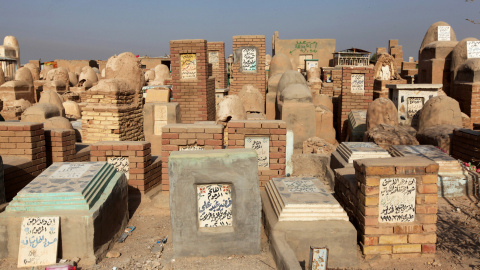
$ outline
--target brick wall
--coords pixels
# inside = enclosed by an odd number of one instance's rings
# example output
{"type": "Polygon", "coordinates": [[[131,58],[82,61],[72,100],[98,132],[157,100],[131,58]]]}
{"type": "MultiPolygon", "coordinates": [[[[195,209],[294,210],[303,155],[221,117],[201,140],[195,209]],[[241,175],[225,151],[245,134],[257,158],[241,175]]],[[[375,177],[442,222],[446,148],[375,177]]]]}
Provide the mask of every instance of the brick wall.
{"type": "Polygon", "coordinates": [[[130,90],[128,85],[122,81],[117,79],[108,79],[106,83],[97,85],[85,92],[85,96],[87,104],[82,110],[82,141],[86,143],[95,143],[101,141],[139,141],[144,140],[143,127],[143,100],[141,91],[130,90]]]}
{"type": "Polygon", "coordinates": [[[213,76],[215,79],[215,87],[216,89],[227,88],[227,75],[226,71],[225,52],[225,43],[223,42],[207,42],[207,46],[208,52],[214,52],[214,51],[218,52],[218,64],[214,65],[212,65],[212,72],[213,76]]]}
{"type": "Polygon", "coordinates": [[[480,83],[455,82],[455,86],[452,98],[453,96],[459,103],[462,112],[470,116],[472,123],[480,123],[480,83]]]}
{"type": "Polygon", "coordinates": [[[229,94],[237,94],[242,90],[243,85],[250,84],[255,86],[262,94],[264,101],[266,93],[265,56],[265,36],[261,35],[245,35],[241,36],[233,36],[233,52],[236,53],[236,50],[242,47],[257,47],[257,69],[255,73],[249,72],[240,72],[241,58],[241,50],[237,55],[237,60],[233,65],[233,81],[231,84],[229,94]]]}
{"type": "Polygon", "coordinates": [[[197,147],[206,150],[223,149],[223,126],[215,124],[168,124],[162,127],[162,190],[169,190],[168,161],[169,156],[172,151],[178,151],[185,147],[197,147]]]}
{"type": "MultiPolygon", "coordinates": [[[[436,233],[438,190],[437,182],[438,164],[425,158],[415,157],[402,157],[400,158],[354,160],[355,176],[350,181],[345,177],[340,177],[337,170],[335,193],[340,202],[349,215],[350,219],[357,229],[361,248],[364,255],[369,259],[379,255],[386,258],[433,256],[436,250],[436,233]],[[379,203],[380,183],[383,178],[416,178],[414,203],[415,207],[413,221],[390,223],[379,221],[380,208],[379,203]]],[[[406,205],[409,201],[403,201],[406,205]]]]}
{"type": "Polygon", "coordinates": [[[8,202],[24,187],[37,176],[46,168],[46,157],[45,140],[43,124],[39,123],[13,122],[0,122],[0,155],[2,156],[4,165],[4,177],[6,198],[8,202]]]}
{"type": "Polygon", "coordinates": [[[208,78],[208,65],[207,40],[177,40],[175,41],[170,41],[171,67],[172,81],[172,94],[173,102],[178,102],[180,106],[182,123],[192,123],[196,121],[210,121],[215,120],[215,78],[208,78]],[[181,73],[181,65],[180,60],[182,54],[195,54],[196,60],[196,78],[182,78],[181,73]]]}
{"type": "Polygon", "coordinates": [[[284,121],[274,120],[266,120],[262,121],[250,120],[233,120],[228,122],[227,126],[228,130],[228,149],[235,148],[245,148],[245,137],[262,137],[269,136],[269,168],[259,167],[259,185],[263,188],[267,182],[273,178],[280,177],[284,177],[285,173],[286,155],[286,124],[284,121]]]}
{"type": "Polygon", "coordinates": [[[74,161],[76,152],[75,149],[75,143],[76,139],[74,130],[64,129],[45,129],[45,144],[47,156],[47,167],[54,162],[61,162],[74,161]]]}
{"type": "Polygon", "coordinates": [[[368,109],[368,105],[373,101],[373,86],[374,82],[373,75],[373,66],[366,67],[342,67],[342,90],[338,102],[337,116],[338,120],[337,125],[337,138],[342,142],[346,140],[348,124],[347,122],[349,114],[351,110],[364,110],[368,109]],[[352,74],[364,74],[364,93],[351,93],[351,78],[352,74]]]}
{"type": "Polygon", "coordinates": [[[127,157],[129,162],[129,172],[128,183],[130,187],[138,189],[142,193],[146,192],[161,182],[161,161],[159,157],[152,157],[151,152],[151,144],[147,142],[129,141],[121,142],[99,142],[91,145],[91,161],[108,161],[108,157],[127,157]]]}
{"type": "Polygon", "coordinates": [[[467,129],[458,129],[453,131],[453,135],[451,141],[451,154],[454,158],[463,160],[465,162],[473,162],[471,161],[480,162],[480,132],[467,129]]]}

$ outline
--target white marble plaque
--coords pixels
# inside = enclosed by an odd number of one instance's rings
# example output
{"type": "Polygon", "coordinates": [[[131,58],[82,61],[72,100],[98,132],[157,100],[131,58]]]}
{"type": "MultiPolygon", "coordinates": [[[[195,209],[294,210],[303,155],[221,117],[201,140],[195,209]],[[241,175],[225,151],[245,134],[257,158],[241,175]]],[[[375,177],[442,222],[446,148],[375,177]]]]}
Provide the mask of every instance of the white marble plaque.
{"type": "Polygon", "coordinates": [[[422,97],[408,97],[407,100],[407,113],[408,117],[413,118],[417,112],[421,110],[423,108],[424,102],[424,98],[422,97]]]}
{"type": "Polygon", "coordinates": [[[195,145],[191,146],[181,146],[179,147],[179,151],[191,151],[200,150],[204,150],[204,147],[195,145]]]}
{"type": "Polygon", "coordinates": [[[480,58],[480,41],[467,41],[467,57],[468,59],[475,58],[480,58]]]}
{"type": "Polygon", "coordinates": [[[437,39],[439,41],[450,41],[450,26],[438,26],[437,30],[438,34],[437,39]]]}
{"type": "Polygon", "coordinates": [[[180,55],[181,79],[189,79],[196,78],[196,54],[182,54],[180,55]]]}
{"type": "Polygon", "coordinates": [[[162,135],[162,130],[163,126],[167,125],[167,121],[155,121],[154,124],[154,134],[157,135],[162,135]]]}
{"type": "Polygon", "coordinates": [[[113,165],[117,171],[122,172],[125,174],[127,179],[129,179],[129,159],[126,157],[109,157],[107,161],[108,163],[113,165]]]}
{"type": "Polygon", "coordinates": [[[390,80],[391,74],[389,66],[382,66],[381,69],[381,80],[390,80]]]}
{"type": "Polygon", "coordinates": [[[219,64],[219,56],[218,58],[219,52],[217,51],[210,51],[209,54],[209,63],[213,65],[211,66],[214,68],[218,68],[219,64]]]}
{"type": "Polygon", "coordinates": [[[363,74],[352,74],[351,77],[351,93],[364,93],[365,77],[365,75],[363,74]]]}
{"type": "Polygon", "coordinates": [[[244,71],[256,71],[257,69],[257,53],[255,48],[243,48],[242,51],[241,70],[244,71]]]}
{"type": "Polygon", "coordinates": [[[85,172],[86,173],[89,170],[92,165],[93,164],[87,164],[81,163],[77,164],[73,163],[68,163],[70,164],[64,164],[53,173],[50,176],[50,178],[81,178],[85,172]]]}
{"type": "Polygon", "coordinates": [[[257,153],[258,157],[258,166],[261,167],[268,168],[269,166],[269,137],[245,137],[245,148],[248,148],[255,149],[257,153]]]}
{"type": "Polygon", "coordinates": [[[207,185],[197,185],[197,199],[199,227],[213,227],[232,226],[232,205],[231,186],[228,184],[209,184],[207,185]]]}
{"type": "Polygon", "coordinates": [[[25,217],[22,222],[20,235],[18,259],[18,267],[29,267],[55,264],[57,259],[58,234],[59,222],[59,217],[25,217]]]}
{"type": "Polygon", "coordinates": [[[382,178],[380,181],[379,206],[379,216],[378,218],[380,223],[389,223],[412,222],[415,220],[416,178],[382,178]]]}
{"type": "Polygon", "coordinates": [[[313,180],[284,180],[283,182],[287,188],[288,191],[294,193],[292,192],[312,193],[316,193],[320,192],[320,191],[312,181],[313,180]]]}

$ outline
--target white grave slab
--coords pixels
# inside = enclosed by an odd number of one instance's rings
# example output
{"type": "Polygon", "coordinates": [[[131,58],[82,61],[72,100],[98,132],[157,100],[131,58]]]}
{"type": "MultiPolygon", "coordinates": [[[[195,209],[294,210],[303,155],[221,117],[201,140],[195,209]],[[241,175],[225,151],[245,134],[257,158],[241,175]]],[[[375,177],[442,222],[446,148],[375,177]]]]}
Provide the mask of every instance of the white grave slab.
{"type": "Polygon", "coordinates": [[[218,58],[219,52],[217,51],[209,51],[209,55],[208,60],[211,65],[212,63],[212,67],[214,68],[218,68],[219,66],[219,56],[218,58]]]}
{"type": "Polygon", "coordinates": [[[194,146],[181,146],[179,147],[179,151],[191,151],[200,150],[204,150],[204,147],[200,146],[192,145],[194,146]]]}
{"type": "Polygon", "coordinates": [[[243,48],[242,50],[241,69],[243,71],[256,71],[257,69],[257,52],[255,48],[243,48]]]}
{"type": "Polygon", "coordinates": [[[359,93],[363,94],[365,90],[364,86],[365,84],[365,75],[363,74],[352,74],[351,77],[351,93],[359,93]]]}
{"type": "Polygon", "coordinates": [[[28,267],[48,265],[56,263],[57,255],[59,224],[59,217],[25,217],[22,222],[20,236],[20,240],[18,258],[18,267],[28,267]]]}
{"type": "Polygon", "coordinates": [[[348,163],[353,163],[353,161],[357,159],[370,158],[386,158],[391,157],[389,153],[385,150],[376,144],[372,142],[342,142],[337,148],[336,150],[344,160],[348,163]]]}
{"type": "Polygon", "coordinates": [[[468,41],[466,42],[467,48],[467,58],[469,59],[476,58],[480,58],[480,41],[468,41]]]}
{"type": "Polygon", "coordinates": [[[437,40],[440,41],[450,41],[450,26],[438,26],[437,29],[438,37],[437,35],[437,40]]]}
{"type": "Polygon", "coordinates": [[[196,78],[196,54],[181,54],[180,57],[181,79],[192,79],[196,78]]]}
{"type": "Polygon", "coordinates": [[[379,215],[378,219],[380,223],[394,223],[413,222],[415,219],[416,178],[382,178],[380,181],[379,206],[379,215]]]}
{"type": "Polygon", "coordinates": [[[269,168],[269,148],[270,142],[269,137],[245,137],[245,148],[250,148],[256,150],[258,157],[258,166],[261,168],[269,168]]]}
{"type": "Polygon", "coordinates": [[[68,163],[70,164],[65,164],[60,166],[55,172],[51,174],[50,178],[80,178],[89,170],[92,165],[93,164],[77,163],[79,164],[72,163],[68,163]]]}
{"type": "Polygon", "coordinates": [[[197,197],[198,217],[199,227],[215,227],[232,226],[232,205],[231,186],[228,184],[211,184],[207,185],[197,185],[197,197]]]}
{"type": "Polygon", "coordinates": [[[128,181],[129,177],[129,161],[128,157],[109,157],[107,160],[108,164],[112,164],[115,168],[117,171],[122,172],[124,173],[128,181]]]}
{"type": "Polygon", "coordinates": [[[327,191],[323,183],[316,178],[310,177],[299,178],[298,176],[293,178],[275,178],[269,181],[266,185],[266,191],[276,215],[280,221],[304,221],[327,220],[348,220],[347,214],[332,195],[327,191]]]}

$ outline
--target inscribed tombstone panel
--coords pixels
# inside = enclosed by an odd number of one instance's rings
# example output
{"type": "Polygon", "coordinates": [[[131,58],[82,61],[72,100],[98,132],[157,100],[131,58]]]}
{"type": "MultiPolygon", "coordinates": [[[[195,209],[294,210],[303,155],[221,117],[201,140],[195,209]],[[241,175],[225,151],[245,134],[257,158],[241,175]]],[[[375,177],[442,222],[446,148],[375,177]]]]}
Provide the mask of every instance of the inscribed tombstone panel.
{"type": "Polygon", "coordinates": [[[258,157],[258,166],[261,168],[268,168],[269,166],[269,137],[245,137],[245,148],[250,148],[256,150],[258,157]]]}
{"type": "Polygon", "coordinates": [[[231,186],[228,184],[210,184],[208,185],[197,185],[198,217],[199,227],[215,227],[232,226],[232,207],[231,186]]]}
{"type": "Polygon", "coordinates": [[[210,51],[209,54],[208,60],[212,65],[212,67],[217,68],[218,68],[219,64],[218,51],[210,51]]]}
{"type": "Polygon", "coordinates": [[[438,34],[437,38],[439,42],[440,41],[450,41],[450,26],[438,26],[437,30],[438,34]]]}
{"type": "Polygon", "coordinates": [[[467,41],[467,57],[468,59],[475,58],[480,58],[480,41],[467,41]]]}
{"type": "Polygon", "coordinates": [[[256,48],[251,47],[241,48],[241,71],[244,72],[253,72],[257,71],[257,52],[256,48]]]}
{"type": "Polygon", "coordinates": [[[364,92],[365,79],[365,75],[363,74],[352,74],[351,77],[351,93],[359,93],[363,94],[364,92]]]}
{"type": "Polygon", "coordinates": [[[181,79],[187,79],[196,78],[196,54],[182,54],[180,55],[181,73],[181,79]]]}
{"type": "Polygon", "coordinates": [[[113,165],[117,171],[122,172],[124,173],[128,181],[129,177],[129,161],[128,157],[109,157],[107,161],[108,163],[113,165]]]}
{"type": "Polygon", "coordinates": [[[22,222],[20,234],[20,240],[18,258],[18,267],[27,267],[44,265],[55,264],[57,257],[58,235],[59,217],[25,217],[22,222]]]}
{"type": "Polygon", "coordinates": [[[382,178],[380,181],[379,206],[379,215],[378,219],[380,223],[414,222],[415,218],[415,214],[416,178],[382,178]]]}

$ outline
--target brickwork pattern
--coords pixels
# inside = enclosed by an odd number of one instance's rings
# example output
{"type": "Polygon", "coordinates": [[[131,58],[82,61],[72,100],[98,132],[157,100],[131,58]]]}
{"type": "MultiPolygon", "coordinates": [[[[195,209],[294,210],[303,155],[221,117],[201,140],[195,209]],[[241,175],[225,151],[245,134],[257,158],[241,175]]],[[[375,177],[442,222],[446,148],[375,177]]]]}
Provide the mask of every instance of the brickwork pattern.
{"type": "Polygon", "coordinates": [[[168,163],[169,156],[172,151],[179,151],[182,147],[193,146],[201,147],[205,150],[223,149],[223,131],[224,129],[222,125],[210,124],[203,125],[199,124],[167,124],[162,129],[162,190],[166,191],[169,190],[168,163]]]}
{"type": "Polygon", "coordinates": [[[93,88],[85,92],[85,96],[87,104],[82,110],[82,124],[83,142],[88,143],[95,143],[101,141],[139,141],[144,140],[143,127],[143,99],[141,91],[125,90],[109,91],[109,89],[99,89],[93,90],[93,88]]]}
{"type": "Polygon", "coordinates": [[[2,156],[4,164],[4,178],[6,198],[8,202],[23,188],[46,168],[46,155],[45,140],[43,124],[39,123],[11,122],[0,122],[0,155],[2,156]]]}
{"type": "Polygon", "coordinates": [[[170,41],[171,66],[172,82],[172,94],[173,102],[178,102],[180,106],[182,123],[192,123],[198,121],[211,121],[215,120],[215,79],[208,76],[208,63],[207,40],[178,40],[176,41],[170,41]],[[186,79],[181,79],[180,54],[196,54],[196,78],[186,79]]]}
{"type": "Polygon", "coordinates": [[[406,163],[405,158],[389,158],[389,165],[383,164],[376,165],[364,163],[369,159],[354,161],[355,178],[353,183],[337,173],[335,189],[335,195],[349,215],[350,219],[357,229],[361,248],[367,260],[379,255],[386,258],[432,256],[436,249],[436,243],[437,237],[436,233],[438,190],[437,182],[438,164],[423,158],[416,166],[411,164],[405,165],[392,165],[406,163]],[[403,178],[405,177],[416,178],[415,218],[413,222],[393,223],[379,223],[379,188],[381,178],[403,178]]]}
{"type": "Polygon", "coordinates": [[[233,65],[233,81],[231,84],[229,94],[237,94],[242,90],[243,85],[250,84],[256,87],[262,94],[263,100],[265,100],[266,91],[265,58],[265,36],[261,35],[244,35],[240,36],[233,36],[233,52],[234,52],[241,47],[252,46],[257,48],[258,52],[257,73],[244,73],[240,72],[240,60],[236,61],[233,65]]]}
{"type": "Polygon", "coordinates": [[[76,156],[75,143],[76,139],[74,130],[64,129],[45,129],[45,142],[47,157],[47,167],[54,162],[64,162],[73,161],[76,156]]]}
{"type": "Polygon", "coordinates": [[[480,123],[480,83],[476,83],[456,82],[454,86],[455,86],[453,94],[453,98],[455,98],[459,103],[462,112],[468,115],[473,123],[480,123]]]}
{"type": "Polygon", "coordinates": [[[218,66],[216,67],[212,66],[212,74],[215,79],[215,88],[218,89],[227,88],[227,82],[228,82],[226,69],[225,54],[225,43],[223,42],[207,42],[207,47],[209,52],[212,51],[217,51],[218,53],[218,66]]]}
{"type": "Polygon", "coordinates": [[[346,140],[348,124],[347,122],[349,114],[351,110],[367,110],[369,105],[373,100],[373,87],[374,83],[373,72],[373,66],[367,67],[342,67],[342,89],[337,111],[337,133],[338,139],[342,142],[346,140]],[[365,74],[364,89],[364,93],[351,93],[351,78],[352,74],[365,74]]]}
{"type": "Polygon", "coordinates": [[[258,176],[259,174],[259,184],[261,188],[264,188],[266,183],[273,178],[284,177],[285,173],[286,155],[286,124],[284,121],[272,120],[258,121],[252,120],[236,121],[234,120],[227,123],[228,133],[228,149],[245,147],[245,137],[248,136],[267,136],[270,138],[269,153],[269,168],[263,168],[259,167],[258,176]]]}
{"type": "Polygon", "coordinates": [[[148,142],[141,142],[129,141],[127,142],[101,142],[91,145],[91,161],[108,161],[108,157],[127,157],[129,162],[129,177],[128,181],[129,187],[136,188],[143,194],[161,182],[161,165],[160,158],[156,157],[152,158],[151,151],[151,144],[148,142]]]}
{"type": "Polygon", "coordinates": [[[463,129],[458,129],[453,131],[453,135],[451,141],[451,154],[453,158],[459,159],[465,162],[469,162],[476,161],[480,160],[480,132],[471,130],[463,129]]]}

